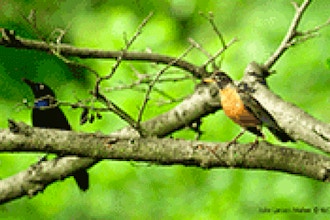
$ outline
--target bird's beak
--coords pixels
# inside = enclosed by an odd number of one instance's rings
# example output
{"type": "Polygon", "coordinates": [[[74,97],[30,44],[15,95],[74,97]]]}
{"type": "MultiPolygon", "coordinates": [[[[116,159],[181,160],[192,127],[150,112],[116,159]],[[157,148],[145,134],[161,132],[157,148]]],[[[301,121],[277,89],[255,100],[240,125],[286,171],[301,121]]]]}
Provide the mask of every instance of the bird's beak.
{"type": "Polygon", "coordinates": [[[22,78],[23,83],[24,82],[31,87],[32,86],[35,84],[34,82],[25,78],[22,78]]]}
{"type": "Polygon", "coordinates": [[[216,81],[212,78],[204,78],[203,81],[205,83],[212,83],[216,81]]]}

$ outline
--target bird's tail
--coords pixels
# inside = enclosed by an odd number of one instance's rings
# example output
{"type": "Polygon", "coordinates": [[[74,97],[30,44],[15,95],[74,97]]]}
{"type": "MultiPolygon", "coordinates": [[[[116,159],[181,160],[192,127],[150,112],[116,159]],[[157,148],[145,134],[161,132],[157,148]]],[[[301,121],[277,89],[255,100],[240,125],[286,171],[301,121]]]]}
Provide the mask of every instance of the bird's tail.
{"type": "Polygon", "coordinates": [[[289,136],[289,135],[279,128],[268,127],[268,128],[274,136],[275,135],[280,141],[285,142],[289,142],[287,141],[295,142],[295,140],[289,136]]]}
{"type": "Polygon", "coordinates": [[[78,186],[82,191],[86,191],[89,187],[89,176],[87,172],[87,170],[83,169],[84,170],[79,170],[74,173],[73,176],[78,186]]]}

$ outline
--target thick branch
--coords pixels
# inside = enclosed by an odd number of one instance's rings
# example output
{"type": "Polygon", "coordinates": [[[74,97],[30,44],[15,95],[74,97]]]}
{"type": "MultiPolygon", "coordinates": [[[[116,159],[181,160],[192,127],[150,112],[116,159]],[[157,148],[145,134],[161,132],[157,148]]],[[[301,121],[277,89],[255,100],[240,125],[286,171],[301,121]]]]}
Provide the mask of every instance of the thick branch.
{"type": "MultiPolygon", "coordinates": [[[[157,136],[162,137],[188,125],[200,118],[208,114],[216,111],[219,104],[218,102],[214,103],[212,102],[213,96],[209,96],[211,94],[215,95],[213,90],[210,94],[209,88],[203,86],[199,86],[194,94],[186,99],[172,110],[148,121],[141,123],[143,130],[148,131],[150,136],[157,136]]],[[[39,176],[40,180],[42,180],[44,184],[49,184],[59,179],[58,177],[67,177],[73,172],[71,171],[90,167],[99,160],[96,160],[84,158],[70,157],[68,160],[68,164],[62,163],[57,163],[58,167],[53,176],[52,167],[55,161],[46,161],[42,163],[47,169],[43,172],[47,172],[47,176],[52,176],[51,178],[44,176],[39,176]],[[60,174],[57,173],[58,170],[62,170],[60,174]]],[[[6,189],[6,195],[12,195],[11,200],[26,195],[32,195],[44,189],[47,186],[45,185],[40,189],[40,185],[36,188],[23,181],[22,176],[25,176],[28,171],[34,168],[31,168],[26,171],[23,171],[7,179],[16,180],[15,187],[10,187],[5,180],[0,182],[0,193],[2,189],[6,189]],[[18,181],[20,178],[22,181],[18,181]]],[[[130,127],[128,127],[112,134],[113,137],[124,139],[136,138],[140,136],[137,131],[130,127]]],[[[15,134],[7,134],[9,139],[15,134]]],[[[65,162],[67,157],[59,159],[65,162]]],[[[25,145],[25,143],[21,141],[21,146],[25,145]]],[[[0,144],[4,141],[2,138],[0,144]]],[[[3,137],[7,137],[5,133],[3,137]]],[[[28,134],[30,132],[24,132],[28,134]]]]}
{"type": "MultiPolygon", "coordinates": [[[[157,138],[153,137],[140,139],[119,139],[116,137],[100,135],[79,133],[72,131],[66,131],[47,129],[33,128],[24,124],[19,124],[17,134],[13,134],[10,130],[2,130],[0,133],[0,151],[45,151],[60,154],[74,155],[93,157],[99,159],[111,159],[124,160],[147,161],[165,165],[177,164],[198,166],[203,168],[226,167],[247,168],[273,170],[277,170],[290,173],[297,174],[323,181],[329,181],[330,169],[330,159],[325,156],[309,152],[272,145],[266,142],[262,142],[252,150],[250,150],[251,145],[239,144],[227,148],[227,143],[211,143],[198,141],[157,138]],[[215,152],[219,157],[214,156],[210,149],[217,149],[215,152]]],[[[74,170],[78,161],[73,157],[66,157],[55,160],[42,162],[29,168],[29,169],[7,179],[0,181],[0,202],[4,202],[24,194],[33,195],[43,189],[47,183],[61,178],[63,174],[70,175],[74,170]]],[[[79,159],[79,162],[88,164],[90,159],[79,159]]]]}
{"type": "MultiPolygon", "coordinates": [[[[207,155],[208,159],[198,160],[191,158],[191,153],[196,151],[195,147],[200,144],[203,152],[209,154],[209,152],[204,150],[215,146],[209,143],[193,142],[177,142],[179,143],[163,140],[174,148],[162,148],[163,144],[159,139],[152,145],[153,141],[142,146],[140,141],[138,146],[142,148],[146,147],[149,151],[143,155],[141,149],[137,149],[134,142],[130,145],[128,139],[136,140],[139,136],[135,129],[128,127],[114,133],[99,145],[98,138],[101,137],[94,134],[89,134],[89,137],[96,141],[95,147],[91,149],[94,153],[90,154],[86,153],[93,144],[83,142],[79,144],[67,139],[62,140],[57,146],[67,146],[70,151],[62,150],[62,153],[76,153],[80,155],[102,158],[103,152],[98,150],[107,143],[108,150],[113,154],[104,154],[114,159],[143,160],[157,162],[161,161],[162,164],[171,164],[175,163],[190,164],[203,167],[224,166],[233,166],[239,161],[229,162],[226,158],[226,150],[222,152],[221,147],[217,153],[220,159],[207,155]],[[169,153],[173,152],[171,157],[159,153],[166,149],[169,153]],[[115,140],[126,139],[125,143],[121,145],[115,140]],[[186,153],[189,157],[182,155],[181,150],[186,153]],[[124,151],[119,155],[115,152],[120,151],[124,151]],[[152,151],[149,148],[153,146],[152,151]],[[98,152],[102,152],[100,156],[98,152]],[[137,153],[137,150],[141,153],[137,153]]],[[[141,125],[145,131],[149,131],[150,136],[154,136],[163,137],[177,130],[189,125],[198,119],[208,114],[215,112],[219,107],[219,101],[217,91],[204,86],[199,86],[194,94],[185,100],[173,109],[151,120],[142,123],[141,125]]],[[[84,158],[80,159],[73,157],[68,158],[66,157],[59,160],[64,161],[69,160],[68,165],[64,165],[67,163],[58,163],[58,168],[52,172],[54,161],[44,161],[42,166],[49,168],[44,171],[47,175],[37,175],[33,178],[39,178],[40,182],[47,184],[55,181],[72,173],[72,171],[81,168],[87,168],[93,165],[97,160],[84,158]]],[[[28,179],[21,179],[23,175],[27,178],[27,174],[33,167],[29,169],[0,182],[0,187],[6,188],[6,195],[16,195],[11,199],[25,195],[32,195],[45,186],[39,184],[38,187],[29,185],[31,181],[23,182],[28,179]],[[15,187],[10,188],[5,184],[8,179],[15,180],[15,187]]],[[[304,140],[305,133],[292,132],[290,126],[291,115],[296,115],[296,112],[291,112],[290,107],[287,114],[283,116],[279,110],[276,110],[274,117],[283,128],[296,139],[304,140]],[[286,126],[289,126],[289,130],[286,126]]],[[[279,162],[278,166],[271,163],[273,170],[282,170],[287,172],[296,173],[318,179],[327,179],[327,172],[315,168],[313,175],[304,171],[293,171],[287,163],[279,162]]],[[[273,114],[276,106],[282,105],[283,100],[274,98],[267,93],[272,93],[266,89],[266,91],[262,90],[261,94],[268,94],[265,96],[256,96],[257,92],[252,94],[267,110],[273,114]]],[[[266,164],[261,164],[257,161],[252,162],[252,165],[244,160],[239,162],[243,167],[260,168],[268,169],[268,161],[261,162],[266,164]]],[[[45,152],[53,149],[49,147],[54,145],[53,141],[59,138],[53,137],[43,137],[41,143],[46,148],[42,148],[45,152]]],[[[289,152],[286,157],[282,156],[286,162],[292,158],[297,159],[296,150],[286,149],[279,148],[281,152],[289,152]],[[294,157],[290,156],[294,153],[294,157]]],[[[303,164],[314,164],[314,160],[324,161],[323,156],[320,160],[319,156],[306,156],[304,152],[302,158],[309,158],[309,162],[303,161],[303,164]]],[[[28,136],[29,141],[25,140],[20,140],[19,145],[20,149],[32,140],[28,136]]],[[[316,125],[321,131],[327,127],[319,121],[316,125]]],[[[12,138],[16,135],[9,133],[4,133],[4,137],[12,138]]],[[[239,145],[238,152],[241,147],[245,153],[247,147],[239,145]]],[[[272,159],[271,155],[279,153],[277,149],[268,156],[272,159]]],[[[88,140],[87,136],[82,135],[84,142],[88,140]]],[[[6,141],[8,146],[14,143],[10,141],[6,141]]],[[[300,129],[304,130],[305,126],[301,124],[300,129]]],[[[32,132],[24,132],[29,136],[32,132]]],[[[66,136],[61,133],[62,137],[70,138],[66,136]]],[[[327,142],[323,147],[327,149],[327,142]]],[[[38,141],[33,144],[37,147],[38,141]]],[[[323,132],[325,138],[327,132],[323,132]]],[[[259,153],[264,157],[265,153],[259,153]]],[[[0,141],[3,146],[4,141],[0,141]]],[[[329,167],[321,165],[320,167],[329,167]]],[[[250,76],[251,74],[245,74],[250,76]]]]}
{"type": "Polygon", "coordinates": [[[41,162],[37,164],[31,166],[26,170],[20,172],[8,178],[4,179],[0,181],[0,204],[7,202],[26,195],[32,197],[38,193],[43,191],[48,185],[55,181],[60,180],[69,176],[76,171],[81,167],[87,167],[92,166],[91,159],[86,158],[79,158],[79,161],[76,156],[67,156],[62,158],[48,161],[41,162]]]}
{"type": "MultiPolygon", "coordinates": [[[[204,86],[199,86],[194,94],[173,109],[155,118],[141,124],[144,130],[149,131],[150,136],[154,136],[163,137],[177,130],[189,125],[198,119],[206,115],[216,111],[219,107],[219,103],[217,91],[204,86]]],[[[256,92],[252,94],[274,117],[277,121],[289,134],[293,135],[294,138],[304,140],[305,133],[294,132],[290,131],[290,126],[296,126],[293,122],[290,125],[291,115],[296,115],[298,112],[291,111],[290,108],[286,109],[287,114],[283,115],[280,110],[272,110],[278,106],[285,105],[284,101],[280,99],[274,99],[269,93],[272,93],[266,89],[266,91],[262,90],[260,94],[256,92]],[[262,94],[267,94],[266,96],[262,96],[262,94]]],[[[45,181],[42,183],[52,183],[60,177],[64,177],[68,175],[78,168],[87,168],[93,165],[98,160],[88,159],[81,159],[70,157],[69,160],[69,165],[64,165],[66,164],[61,162],[57,170],[62,170],[61,173],[57,175],[57,171],[53,174],[52,167],[54,162],[52,161],[45,161],[43,166],[50,168],[47,172],[48,176],[52,176],[50,179],[44,178],[39,176],[40,181],[45,181]]],[[[128,127],[111,134],[111,138],[106,141],[111,144],[114,140],[113,138],[124,139],[128,140],[140,137],[135,129],[128,127]]],[[[16,197],[22,196],[27,194],[31,196],[31,191],[35,193],[34,189],[39,189],[41,188],[28,187],[23,180],[19,182],[16,181],[16,188],[11,188],[12,191],[6,194],[15,194],[16,197]],[[19,191],[15,191],[18,189],[22,189],[19,191]]],[[[140,158],[129,153],[125,158],[123,155],[114,157],[114,155],[110,158],[121,159],[129,158],[129,159],[153,161],[158,161],[159,159],[157,155],[162,149],[155,149],[152,153],[154,158],[140,158]]],[[[319,121],[314,128],[318,128],[318,131],[323,131],[321,136],[326,137],[327,132],[324,129],[328,127],[319,121]]],[[[82,152],[74,152],[85,156],[89,151],[82,146],[92,146],[89,144],[78,145],[71,146],[78,149],[81,148],[82,152]]],[[[213,162],[206,162],[194,162],[194,165],[212,167],[213,162]]],[[[24,171],[14,176],[10,177],[10,179],[15,180],[20,179],[23,174],[25,175],[28,171],[24,171]]],[[[173,158],[164,157],[163,164],[175,163],[173,158]]],[[[279,168],[274,165],[274,169],[284,170],[295,173],[288,168],[279,168]]],[[[63,146],[68,146],[68,143],[75,143],[71,141],[65,141],[60,144],[63,146]]],[[[30,142],[21,140],[20,147],[30,142]]],[[[217,162],[220,167],[225,164],[221,161],[227,159],[220,159],[222,160],[217,162]]],[[[7,181],[3,181],[0,185],[2,187],[8,187],[8,185],[4,185],[7,181]]],[[[51,138],[42,138],[42,140],[58,140],[51,138]]],[[[223,153],[217,152],[220,158],[224,157],[223,153]]],[[[300,129],[304,132],[305,126],[301,124],[300,129]]],[[[187,149],[176,143],[175,148],[179,145],[182,150],[187,149]]],[[[100,146],[93,148],[97,153],[100,146]]],[[[210,144],[206,144],[205,148],[214,146],[210,144]]],[[[90,135],[91,138],[98,138],[94,135],[90,135]]],[[[7,133],[8,137],[15,135],[7,133]]],[[[327,148],[328,142],[324,146],[325,150],[327,148]]],[[[285,160],[292,158],[290,155],[285,160]]],[[[66,161],[66,157],[60,160],[66,161]]],[[[286,166],[285,162],[280,166],[286,166]]],[[[301,119],[297,118],[295,120],[301,121],[301,119]]],[[[10,146],[10,141],[6,143],[10,146]]],[[[317,144],[314,145],[319,146],[321,142],[317,144]]],[[[161,146],[160,142],[156,143],[161,146]]],[[[311,117],[306,115],[303,117],[311,117]]],[[[291,150],[287,149],[291,154],[291,150]]],[[[258,167],[257,165],[250,167],[258,167]]],[[[264,165],[260,168],[265,168],[264,165]]],[[[83,138],[87,141],[86,137],[83,138]]],[[[93,154],[90,156],[95,157],[93,154]]],[[[320,176],[318,179],[322,179],[320,176]]],[[[254,74],[245,74],[250,75],[254,74]]]]}
{"type": "Polygon", "coordinates": [[[296,140],[301,140],[325,152],[330,153],[330,125],[318,120],[293,104],[286,102],[267,88],[263,83],[260,83],[260,76],[262,79],[262,69],[257,63],[251,62],[246,69],[244,77],[242,81],[248,84],[248,85],[253,91],[251,94],[273,117],[281,127],[291,136],[296,140]]]}
{"type": "MultiPolygon", "coordinates": [[[[165,113],[158,116],[142,123],[141,122],[141,126],[144,131],[148,131],[149,136],[163,137],[171,133],[187,126],[199,119],[211,113],[215,112],[220,108],[220,104],[218,101],[217,90],[213,88],[211,89],[205,86],[201,85],[196,90],[191,96],[187,98],[174,108],[165,113]]],[[[130,138],[135,137],[139,137],[138,133],[132,127],[127,127],[111,134],[121,137],[130,138]]]]}
{"type": "MultiPolygon", "coordinates": [[[[32,196],[42,190],[49,184],[57,180],[70,175],[77,169],[90,167],[100,159],[105,158],[124,160],[148,161],[163,164],[176,164],[193,165],[203,167],[225,167],[258,168],[281,171],[303,175],[319,180],[329,181],[329,161],[327,157],[294,149],[283,148],[266,143],[262,143],[255,149],[248,151],[251,146],[243,145],[232,146],[229,150],[221,144],[156,138],[136,139],[139,135],[133,128],[126,128],[107,136],[103,136],[92,134],[79,134],[68,131],[50,131],[34,129],[25,126],[27,132],[20,135],[15,135],[6,130],[0,133],[1,139],[0,146],[3,150],[32,151],[44,151],[92,157],[97,159],[83,158],[71,156],[49,161],[45,161],[0,182],[0,201],[5,202],[26,195],[32,196]],[[217,157],[210,153],[214,146],[218,146],[217,157]]],[[[330,130],[329,126],[313,118],[294,106],[286,103],[255,80],[245,81],[256,91],[252,94],[274,117],[280,126],[296,139],[301,140],[316,146],[326,152],[330,151],[329,136],[330,130]]],[[[152,136],[163,137],[194,122],[207,114],[215,112],[219,106],[218,97],[214,91],[204,87],[199,87],[194,94],[170,111],[141,124],[142,128],[152,136]]],[[[56,50],[61,54],[67,56],[76,56],[82,58],[116,58],[120,57],[124,60],[136,60],[167,64],[173,62],[176,58],[156,54],[135,52],[92,50],[84,48],[78,48],[63,44],[58,44],[29,40],[15,36],[15,34],[2,28],[2,35],[0,45],[25,49],[34,49],[49,52],[56,50]]],[[[291,25],[287,35],[283,40],[279,48],[265,64],[266,69],[270,68],[288,47],[289,43],[296,35],[296,28],[309,1],[305,1],[296,15],[291,25]]],[[[181,60],[174,65],[194,74],[198,79],[207,74],[205,69],[181,60]]]]}

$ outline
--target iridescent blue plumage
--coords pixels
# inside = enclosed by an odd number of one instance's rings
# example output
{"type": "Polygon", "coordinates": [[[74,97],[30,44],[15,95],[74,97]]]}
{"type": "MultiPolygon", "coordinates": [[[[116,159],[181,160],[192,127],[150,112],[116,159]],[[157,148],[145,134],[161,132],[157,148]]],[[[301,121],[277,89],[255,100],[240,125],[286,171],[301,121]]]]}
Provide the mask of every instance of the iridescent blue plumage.
{"type": "Polygon", "coordinates": [[[35,101],[34,106],[38,108],[39,107],[46,107],[50,105],[49,100],[40,100],[36,102],[35,101]]]}

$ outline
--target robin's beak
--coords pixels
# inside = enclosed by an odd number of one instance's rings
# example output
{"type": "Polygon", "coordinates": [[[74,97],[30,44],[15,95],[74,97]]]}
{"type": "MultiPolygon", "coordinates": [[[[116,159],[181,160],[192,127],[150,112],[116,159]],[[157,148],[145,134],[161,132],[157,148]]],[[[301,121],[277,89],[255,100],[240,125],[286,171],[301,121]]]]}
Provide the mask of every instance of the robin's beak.
{"type": "Polygon", "coordinates": [[[203,81],[205,83],[212,83],[216,81],[212,78],[204,78],[203,81]]]}

